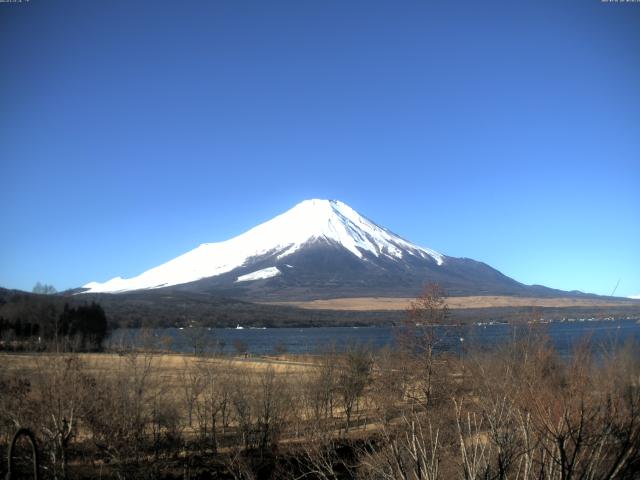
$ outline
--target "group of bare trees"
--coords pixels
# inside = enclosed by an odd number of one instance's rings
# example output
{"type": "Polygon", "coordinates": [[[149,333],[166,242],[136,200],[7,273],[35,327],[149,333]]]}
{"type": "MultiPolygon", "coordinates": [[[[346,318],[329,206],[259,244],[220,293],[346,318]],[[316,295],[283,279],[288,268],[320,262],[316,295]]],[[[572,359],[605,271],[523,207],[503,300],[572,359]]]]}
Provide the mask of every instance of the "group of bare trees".
{"type": "Polygon", "coordinates": [[[227,360],[203,358],[196,362],[185,361],[184,375],[181,382],[181,401],[187,414],[189,428],[200,447],[217,453],[220,442],[225,446],[241,446],[246,449],[258,449],[263,452],[276,445],[292,405],[286,376],[277,374],[271,365],[258,372],[249,372],[227,360]]]}
{"type": "Polygon", "coordinates": [[[560,359],[545,341],[539,340],[533,343],[521,342],[490,358],[478,358],[472,366],[469,391],[464,398],[454,399],[457,425],[465,478],[546,478],[553,479],[586,478],[592,479],[633,478],[640,470],[640,359],[637,345],[632,344],[596,359],[588,345],[578,349],[570,361],[560,359]]]}
{"type": "Polygon", "coordinates": [[[109,372],[102,372],[90,367],[80,354],[63,354],[34,357],[34,364],[27,367],[24,375],[4,376],[0,382],[3,394],[0,398],[0,443],[4,444],[16,428],[25,427],[34,430],[44,453],[43,474],[49,478],[68,478],[69,456],[77,459],[79,452],[92,455],[94,461],[116,465],[115,473],[124,476],[130,465],[137,463],[149,452],[154,443],[153,432],[160,426],[167,435],[169,428],[162,419],[179,419],[175,407],[169,401],[161,412],[158,408],[161,387],[156,379],[152,378],[152,357],[133,354],[115,358],[109,364],[109,372]]]}
{"type": "Polygon", "coordinates": [[[13,432],[24,426],[34,431],[41,452],[43,477],[62,479],[100,476],[110,478],[237,478],[426,480],[449,479],[634,479],[640,471],[640,351],[635,344],[596,354],[588,343],[576,350],[570,359],[559,357],[541,330],[522,328],[523,335],[493,351],[469,351],[463,366],[459,356],[438,351],[447,309],[440,290],[433,287],[414,303],[397,347],[375,351],[356,345],[339,352],[334,349],[313,357],[249,361],[216,353],[181,356],[123,350],[116,355],[56,354],[31,357],[31,364],[0,372],[0,449],[6,449],[13,432]]]}
{"type": "MultiPolygon", "coordinates": [[[[425,328],[419,321],[408,326],[414,334],[404,341],[404,348],[397,355],[408,369],[390,367],[401,378],[408,378],[404,392],[405,402],[395,402],[396,410],[390,421],[381,423],[379,434],[362,453],[360,467],[366,469],[368,478],[416,480],[432,480],[440,478],[483,479],[636,479],[640,472],[640,349],[635,342],[607,350],[586,341],[577,347],[570,358],[559,358],[543,328],[523,326],[511,342],[489,351],[471,351],[464,364],[456,355],[434,355],[434,347],[440,339],[434,324],[425,328]]],[[[435,288],[429,290],[414,304],[411,319],[444,319],[447,311],[435,288]]],[[[383,366],[378,381],[386,376],[383,366]]],[[[402,388],[394,387],[391,391],[402,392],[402,388]]],[[[394,385],[383,381],[380,385],[394,385]]]]}

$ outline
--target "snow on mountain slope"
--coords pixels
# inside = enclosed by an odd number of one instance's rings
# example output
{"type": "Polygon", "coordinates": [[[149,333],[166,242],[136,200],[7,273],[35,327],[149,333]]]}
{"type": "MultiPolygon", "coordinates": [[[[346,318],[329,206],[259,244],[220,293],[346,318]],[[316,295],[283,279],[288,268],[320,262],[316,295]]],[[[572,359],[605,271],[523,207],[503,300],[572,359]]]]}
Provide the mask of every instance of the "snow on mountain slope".
{"type": "MultiPolygon", "coordinates": [[[[445,257],[437,252],[413,244],[370,221],[342,202],[315,199],[303,201],[288,211],[232,239],[217,243],[206,243],[170,261],[130,279],[118,277],[103,283],[91,282],[85,285],[86,293],[108,292],[112,293],[177,285],[223,274],[245,265],[253,258],[271,254],[279,260],[299,250],[306,244],[316,241],[329,241],[338,244],[359,258],[365,260],[365,252],[376,257],[384,256],[393,259],[401,259],[407,256],[432,259],[439,265],[443,264],[445,257]]],[[[247,277],[253,274],[249,274],[238,278],[247,277]]]]}
{"type": "Polygon", "coordinates": [[[276,267],[269,267],[251,273],[240,276],[237,278],[236,282],[253,281],[255,280],[271,278],[280,274],[280,270],[276,267]]]}

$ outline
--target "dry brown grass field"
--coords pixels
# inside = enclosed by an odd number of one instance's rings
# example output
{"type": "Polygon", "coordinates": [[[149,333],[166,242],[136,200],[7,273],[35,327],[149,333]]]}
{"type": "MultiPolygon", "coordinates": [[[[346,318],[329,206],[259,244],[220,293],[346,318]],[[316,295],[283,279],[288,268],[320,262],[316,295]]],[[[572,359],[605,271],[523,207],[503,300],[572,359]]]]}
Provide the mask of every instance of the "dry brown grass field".
{"type": "MultiPolygon", "coordinates": [[[[255,381],[269,371],[289,382],[300,382],[305,375],[317,368],[312,357],[287,355],[275,357],[224,357],[202,356],[168,353],[141,353],[123,355],[115,353],[78,353],[72,355],[81,360],[83,372],[95,378],[110,378],[134,370],[140,372],[147,368],[149,373],[146,383],[161,391],[162,396],[180,406],[179,413],[183,417],[185,379],[192,371],[213,371],[231,374],[255,381]]],[[[1,373],[0,379],[16,377],[30,378],[40,373],[46,373],[57,368],[61,359],[69,358],[69,354],[41,353],[7,354],[3,352],[0,356],[1,373]]]]}
{"type": "MultiPolygon", "coordinates": [[[[447,308],[455,309],[514,307],[595,307],[635,306],[639,305],[639,301],[629,300],[598,299],[588,298],[545,298],[502,296],[468,296],[464,297],[446,297],[447,308]]],[[[414,299],[410,298],[375,297],[357,297],[353,298],[344,298],[321,300],[286,302],[271,302],[269,304],[286,305],[309,309],[355,311],[395,311],[406,310],[414,299]]]]}
{"type": "MultiPolygon", "coordinates": [[[[258,373],[270,368],[279,373],[300,373],[315,367],[313,356],[287,355],[268,357],[214,357],[172,353],[140,353],[135,361],[141,362],[146,358],[150,358],[154,367],[154,374],[166,379],[174,377],[178,378],[190,367],[207,364],[258,373]]],[[[44,353],[0,353],[0,363],[3,375],[19,373],[28,373],[51,364],[51,360],[68,354],[44,353]]],[[[107,373],[116,369],[121,365],[126,357],[116,353],[78,353],[77,356],[82,359],[88,371],[95,373],[107,373]]]]}

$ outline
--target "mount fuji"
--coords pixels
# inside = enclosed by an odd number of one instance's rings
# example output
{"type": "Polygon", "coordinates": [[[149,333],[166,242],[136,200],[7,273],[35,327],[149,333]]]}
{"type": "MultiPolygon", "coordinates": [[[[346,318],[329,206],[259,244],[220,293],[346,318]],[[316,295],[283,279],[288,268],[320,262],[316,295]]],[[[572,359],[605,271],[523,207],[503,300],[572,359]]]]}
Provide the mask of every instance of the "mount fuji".
{"type": "Polygon", "coordinates": [[[117,277],[103,283],[91,282],[82,287],[82,293],[117,293],[159,289],[175,291],[203,292],[254,300],[301,300],[364,296],[415,296],[427,282],[438,282],[451,295],[515,295],[560,296],[568,293],[539,286],[526,286],[504,275],[488,265],[471,259],[450,257],[430,249],[413,244],[363,216],[341,201],[312,199],[301,202],[288,211],[229,240],[217,243],[205,243],[186,253],[132,278],[117,277]]]}

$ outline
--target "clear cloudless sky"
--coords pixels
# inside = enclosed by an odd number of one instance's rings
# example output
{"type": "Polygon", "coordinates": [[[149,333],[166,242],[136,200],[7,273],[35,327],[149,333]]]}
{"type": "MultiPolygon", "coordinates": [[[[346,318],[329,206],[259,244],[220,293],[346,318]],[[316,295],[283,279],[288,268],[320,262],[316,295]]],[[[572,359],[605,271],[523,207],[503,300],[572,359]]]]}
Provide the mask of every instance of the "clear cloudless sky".
{"type": "Polygon", "coordinates": [[[604,2],[598,0],[474,1],[257,1],[25,0],[0,6],[0,286],[30,290],[37,281],[52,284],[59,290],[118,276],[131,277],[204,243],[226,240],[308,198],[336,198],[411,241],[449,255],[480,259],[523,283],[609,295],[620,278],[617,295],[640,295],[640,3],[604,2]]]}

